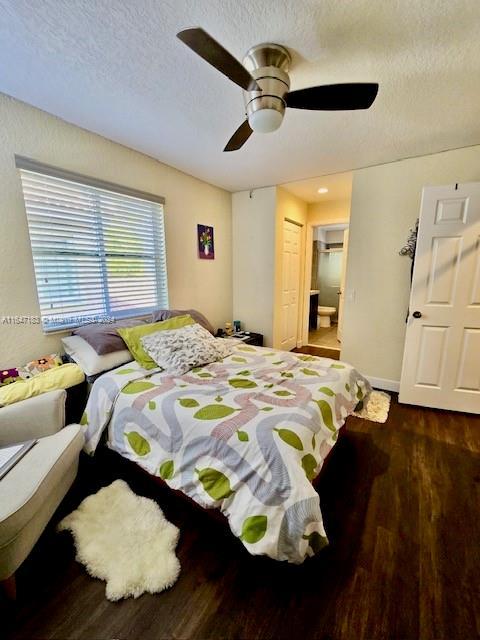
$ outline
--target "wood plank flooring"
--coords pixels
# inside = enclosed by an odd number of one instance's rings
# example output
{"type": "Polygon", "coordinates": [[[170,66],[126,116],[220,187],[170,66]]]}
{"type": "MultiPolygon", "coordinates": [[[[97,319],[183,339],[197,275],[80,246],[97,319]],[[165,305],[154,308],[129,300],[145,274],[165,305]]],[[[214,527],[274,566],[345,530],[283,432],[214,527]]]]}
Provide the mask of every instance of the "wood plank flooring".
{"type": "Polygon", "coordinates": [[[316,557],[297,567],[249,556],[223,525],[152,483],[142,474],[130,471],[114,454],[103,455],[103,465],[83,464],[80,480],[55,519],[76,505],[83,496],[123,473],[136,493],[156,497],[168,518],[182,529],[178,552],[182,567],[181,577],[170,591],[111,604],[104,597],[104,583],[89,577],[75,560],[69,533],[56,534],[50,526],[18,574],[18,603],[1,614],[2,637],[12,639],[142,639],[298,639],[349,640],[378,639],[467,640],[480,637],[480,417],[400,405],[394,399],[387,424],[381,425],[351,417],[323,470],[319,488],[325,521],[331,545],[316,557]]]}
{"type": "Polygon", "coordinates": [[[340,350],[321,347],[310,345],[303,345],[302,347],[296,348],[292,350],[293,352],[329,358],[335,360],[340,360],[340,350]]]}

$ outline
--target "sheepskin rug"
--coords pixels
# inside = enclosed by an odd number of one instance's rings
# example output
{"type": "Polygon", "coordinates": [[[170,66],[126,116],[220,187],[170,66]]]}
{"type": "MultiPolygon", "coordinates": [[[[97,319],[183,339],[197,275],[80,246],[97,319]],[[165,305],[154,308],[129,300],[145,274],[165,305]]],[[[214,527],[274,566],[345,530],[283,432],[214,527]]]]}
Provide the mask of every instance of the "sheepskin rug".
{"type": "Polygon", "coordinates": [[[84,565],[90,575],[106,581],[106,597],[113,601],[132,596],[136,598],[146,592],[157,593],[170,587],[176,582],[180,571],[180,564],[175,554],[175,550],[179,536],[179,529],[166,520],[159,506],[152,499],[136,496],[124,481],[118,480],[83,500],[79,507],[59,523],[58,531],[69,530],[73,535],[76,551],[76,560],[84,565]]]}
{"type": "Polygon", "coordinates": [[[357,417],[371,421],[381,423],[385,423],[388,417],[391,399],[389,394],[379,391],[373,390],[368,397],[361,410],[358,411],[353,414],[357,417]]]}

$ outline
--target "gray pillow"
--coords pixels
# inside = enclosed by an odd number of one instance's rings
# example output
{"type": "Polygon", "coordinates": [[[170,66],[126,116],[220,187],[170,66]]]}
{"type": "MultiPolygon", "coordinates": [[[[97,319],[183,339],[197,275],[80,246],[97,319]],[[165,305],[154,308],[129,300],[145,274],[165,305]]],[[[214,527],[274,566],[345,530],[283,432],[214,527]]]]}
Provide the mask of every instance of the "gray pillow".
{"type": "Polygon", "coordinates": [[[135,318],[120,320],[107,324],[94,323],[85,325],[73,330],[72,334],[82,337],[95,350],[98,355],[103,355],[127,349],[126,344],[116,330],[117,328],[132,327],[144,324],[147,324],[147,320],[135,318]]]}
{"type": "Polygon", "coordinates": [[[174,330],[163,330],[144,336],[141,341],[144,348],[157,365],[163,369],[163,373],[175,376],[182,376],[193,368],[221,360],[231,354],[238,345],[238,341],[213,338],[209,332],[197,323],[174,330]]]}
{"type": "Polygon", "coordinates": [[[183,310],[167,309],[160,309],[152,312],[152,322],[164,321],[174,317],[187,314],[191,316],[194,321],[203,327],[213,335],[215,334],[215,330],[206,317],[198,311],[194,309],[183,310]]]}

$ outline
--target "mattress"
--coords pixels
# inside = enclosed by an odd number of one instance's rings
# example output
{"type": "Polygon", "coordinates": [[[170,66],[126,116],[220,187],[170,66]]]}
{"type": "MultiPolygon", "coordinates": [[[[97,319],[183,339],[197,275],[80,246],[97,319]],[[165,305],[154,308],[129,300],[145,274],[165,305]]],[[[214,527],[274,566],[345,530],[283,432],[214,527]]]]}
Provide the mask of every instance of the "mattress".
{"type": "Polygon", "coordinates": [[[346,418],[371,390],[368,381],[349,364],[324,358],[239,344],[231,355],[221,361],[197,368],[180,377],[167,375],[158,369],[147,371],[134,362],[104,374],[94,382],[82,421],[86,438],[85,450],[92,455],[105,429],[109,447],[155,476],[162,478],[173,489],[179,490],[203,507],[219,509],[227,517],[232,533],[239,538],[251,554],[266,555],[277,560],[300,563],[328,544],[321,513],[319,496],[312,484],[335,441],[346,418]]]}

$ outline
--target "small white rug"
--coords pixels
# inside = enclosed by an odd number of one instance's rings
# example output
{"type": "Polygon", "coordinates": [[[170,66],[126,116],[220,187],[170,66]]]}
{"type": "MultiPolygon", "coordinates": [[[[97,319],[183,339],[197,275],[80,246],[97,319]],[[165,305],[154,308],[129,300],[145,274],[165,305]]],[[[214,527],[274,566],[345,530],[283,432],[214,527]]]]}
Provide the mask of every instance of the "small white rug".
{"type": "Polygon", "coordinates": [[[116,481],[85,499],[76,510],[62,520],[58,526],[58,531],[69,530],[73,534],[77,561],[83,564],[90,575],[106,581],[106,597],[113,601],[132,596],[136,598],[145,592],[157,593],[172,586],[177,580],[180,570],[180,564],[175,554],[175,550],[179,536],[179,529],[166,520],[160,508],[153,500],[135,495],[123,480],[116,481]]]}
{"type": "Polygon", "coordinates": [[[367,402],[363,404],[362,410],[352,413],[357,417],[371,421],[381,423],[385,423],[388,417],[391,399],[390,395],[384,392],[373,390],[368,397],[367,402]]]}

